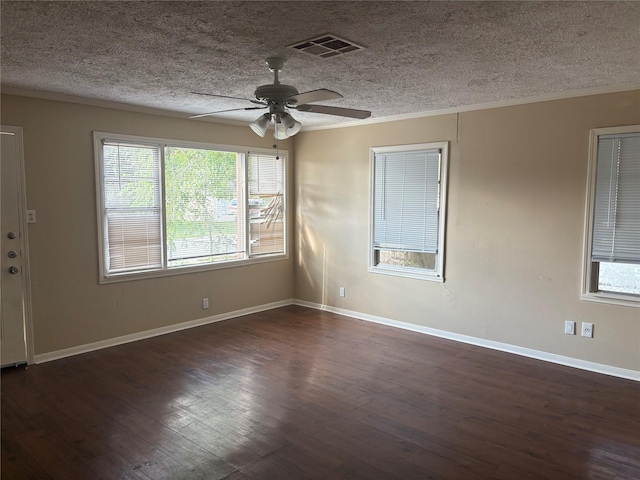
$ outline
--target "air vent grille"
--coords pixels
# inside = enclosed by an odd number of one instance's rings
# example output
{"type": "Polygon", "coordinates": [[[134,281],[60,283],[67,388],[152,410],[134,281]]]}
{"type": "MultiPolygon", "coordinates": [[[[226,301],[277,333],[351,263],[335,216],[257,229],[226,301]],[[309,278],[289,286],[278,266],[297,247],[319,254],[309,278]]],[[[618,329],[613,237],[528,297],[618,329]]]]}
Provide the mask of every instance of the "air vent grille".
{"type": "Polygon", "coordinates": [[[365,47],[359,45],[331,34],[326,34],[299,42],[288,47],[316,56],[324,58],[328,58],[364,49],[365,47]]]}

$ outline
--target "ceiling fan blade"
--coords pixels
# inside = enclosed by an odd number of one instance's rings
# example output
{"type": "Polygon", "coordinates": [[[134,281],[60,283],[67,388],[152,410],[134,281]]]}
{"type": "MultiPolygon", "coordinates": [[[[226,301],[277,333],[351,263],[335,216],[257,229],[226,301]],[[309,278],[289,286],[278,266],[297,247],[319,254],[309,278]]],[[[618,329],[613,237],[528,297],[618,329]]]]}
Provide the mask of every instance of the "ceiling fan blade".
{"type": "Polygon", "coordinates": [[[265,103],[254,99],[250,99],[239,97],[223,95],[206,93],[198,92],[191,92],[192,94],[210,96],[216,97],[233,99],[246,101],[262,105],[265,103]]]}
{"type": "Polygon", "coordinates": [[[321,105],[301,105],[296,108],[300,111],[306,112],[326,114],[346,117],[360,119],[364,119],[371,116],[371,112],[369,111],[345,108],[321,105]]]}
{"type": "Polygon", "coordinates": [[[197,118],[214,115],[220,113],[235,111],[251,110],[255,110],[267,108],[266,106],[262,106],[260,107],[253,107],[239,108],[223,110],[216,111],[197,115],[190,116],[187,118],[192,119],[197,118]]]}
{"type": "Polygon", "coordinates": [[[314,102],[321,101],[325,101],[335,99],[343,98],[341,94],[327,89],[320,89],[316,90],[305,92],[285,98],[286,102],[295,102],[298,106],[314,102]]]}

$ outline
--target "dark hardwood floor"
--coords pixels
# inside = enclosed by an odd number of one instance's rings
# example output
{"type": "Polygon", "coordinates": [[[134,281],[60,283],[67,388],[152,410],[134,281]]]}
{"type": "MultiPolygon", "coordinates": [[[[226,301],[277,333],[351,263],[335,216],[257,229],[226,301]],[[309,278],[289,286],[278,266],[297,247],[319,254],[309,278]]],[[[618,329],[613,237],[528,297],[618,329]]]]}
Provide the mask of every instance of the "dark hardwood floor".
{"type": "Polygon", "coordinates": [[[517,479],[640,479],[640,383],[555,365],[304,308],[291,306],[26,368],[2,371],[2,479],[177,479],[229,480],[266,479],[517,479]]]}

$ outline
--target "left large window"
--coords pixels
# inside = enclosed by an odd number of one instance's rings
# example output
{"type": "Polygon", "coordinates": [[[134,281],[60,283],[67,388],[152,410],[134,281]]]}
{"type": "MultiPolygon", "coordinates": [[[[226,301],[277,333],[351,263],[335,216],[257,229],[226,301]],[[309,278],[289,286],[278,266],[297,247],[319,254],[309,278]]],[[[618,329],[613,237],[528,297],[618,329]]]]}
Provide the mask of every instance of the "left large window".
{"type": "Polygon", "coordinates": [[[94,138],[98,200],[98,223],[100,243],[100,281],[106,282],[180,273],[286,258],[286,151],[274,156],[272,152],[95,132],[94,138]]]}

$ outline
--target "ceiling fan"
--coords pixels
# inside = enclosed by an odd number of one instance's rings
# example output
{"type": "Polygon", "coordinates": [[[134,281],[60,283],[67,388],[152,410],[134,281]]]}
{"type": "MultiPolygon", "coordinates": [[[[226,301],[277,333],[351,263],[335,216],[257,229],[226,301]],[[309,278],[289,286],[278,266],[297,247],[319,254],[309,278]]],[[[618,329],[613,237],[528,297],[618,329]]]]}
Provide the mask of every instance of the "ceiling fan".
{"type": "Polygon", "coordinates": [[[299,111],[333,115],[359,119],[364,119],[371,116],[371,111],[312,104],[316,102],[342,98],[342,95],[334,91],[326,89],[319,89],[300,93],[292,86],[281,84],[278,77],[285,63],[285,59],[277,57],[268,57],[265,62],[274,75],[274,83],[260,86],[254,92],[255,100],[237,97],[195,92],[191,92],[197,94],[248,101],[259,106],[221,110],[192,116],[188,118],[198,118],[232,111],[268,109],[268,113],[263,114],[250,124],[251,129],[259,136],[264,137],[272,121],[275,129],[274,138],[279,139],[284,139],[294,135],[300,131],[302,124],[293,118],[287,110],[294,109],[299,111]]]}

